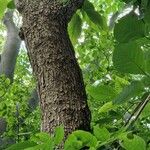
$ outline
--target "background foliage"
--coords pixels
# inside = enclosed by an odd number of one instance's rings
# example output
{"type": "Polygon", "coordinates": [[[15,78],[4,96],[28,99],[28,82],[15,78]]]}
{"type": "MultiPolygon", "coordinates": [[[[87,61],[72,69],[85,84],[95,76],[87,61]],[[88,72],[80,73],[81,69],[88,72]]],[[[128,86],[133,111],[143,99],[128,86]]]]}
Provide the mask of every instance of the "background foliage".
{"type": "MultiPolygon", "coordinates": [[[[73,17],[69,25],[68,31],[75,48],[78,61],[82,69],[88,97],[89,106],[92,113],[92,119],[91,124],[92,132],[78,131],[73,132],[68,138],[65,143],[65,150],[77,150],[87,146],[91,150],[101,149],[104,150],[115,149],[138,150],[143,150],[150,149],[150,106],[149,102],[150,98],[150,17],[150,2],[147,0],[90,0],[92,1],[85,0],[84,5],[73,17]]],[[[35,87],[35,82],[26,52],[25,48],[23,47],[18,56],[13,85],[3,74],[0,78],[0,115],[7,119],[7,131],[0,137],[13,137],[17,144],[7,149],[55,149],[62,140],[63,138],[63,126],[56,128],[55,135],[50,136],[45,133],[40,133],[40,109],[37,107],[33,112],[29,112],[28,107],[28,100],[31,96],[31,92],[35,87]]],[[[13,1],[0,0],[0,18],[2,18],[6,9],[15,9],[13,1]]],[[[0,28],[0,51],[2,51],[5,38],[5,28],[1,23],[0,28]]]]}

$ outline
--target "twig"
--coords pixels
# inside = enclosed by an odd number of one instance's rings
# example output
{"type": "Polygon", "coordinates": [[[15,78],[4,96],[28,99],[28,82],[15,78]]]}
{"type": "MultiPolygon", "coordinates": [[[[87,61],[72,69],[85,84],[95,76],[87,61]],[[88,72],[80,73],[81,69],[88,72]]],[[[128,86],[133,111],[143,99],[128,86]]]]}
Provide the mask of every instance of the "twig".
{"type": "Polygon", "coordinates": [[[150,100],[150,94],[149,94],[146,99],[138,104],[137,106],[134,110],[131,116],[125,124],[124,127],[125,125],[126,131],[130,126],[130,125],[134,123],[138,118],[140,115],[142,111],[150,100]]]}

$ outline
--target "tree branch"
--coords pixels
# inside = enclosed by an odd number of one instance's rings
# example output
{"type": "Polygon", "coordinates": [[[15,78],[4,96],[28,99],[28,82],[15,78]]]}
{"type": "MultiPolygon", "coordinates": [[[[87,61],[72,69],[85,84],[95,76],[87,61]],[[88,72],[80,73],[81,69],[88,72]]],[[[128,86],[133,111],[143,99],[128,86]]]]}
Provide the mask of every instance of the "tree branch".
{"type": "Polygon", "coordinates": [[[137,120],[143,110],[150,100],[150,94],[147,94],[149,95],[145,98],[147,99],[145,99],[137,105],[137,106],[134,110],[132,114],[128,120],[125,124],[126,125],[124,125],[126,129],[130,127],[131,125],[132,124],[137,120]]]}

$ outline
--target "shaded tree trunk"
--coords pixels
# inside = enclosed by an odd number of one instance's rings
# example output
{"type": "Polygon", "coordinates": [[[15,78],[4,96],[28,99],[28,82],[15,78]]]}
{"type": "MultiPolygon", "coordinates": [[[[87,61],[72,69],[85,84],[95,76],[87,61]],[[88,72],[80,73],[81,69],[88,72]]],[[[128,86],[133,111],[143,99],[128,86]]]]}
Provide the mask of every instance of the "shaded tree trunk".
{"type": "MultiPolygon", "coordinates": [[[[18,35],[19,31],[15,24],[14,25],[13,18],[13,12],[12,10],[8,10],[5,14],[4,19],[3,17],[3,22],[6,27],[7,31],[7,36],[3,51],[2,50],[2,54],[0,56],[0,75],[4,74],[7,78],[9,78],[12,83],[13,81],[14,72],[16,61],[18,54],[21,42],[21,41],[18,35]]],[[[4,118],[0,118],[0,135],[1,135],[5,132],[7,123],[6,122],[4,118]]]]}
{"type": "MultiPolygon", "coordinates": [[[[3,50],[1,55],[0,53],[0,75],[4,74],[6,77],[10,79],[11,83],[13,83],[14,72],[19,51],[20,50],[21,40],[18,34],[19,34],[19,29],[15,24],[13,20],[13,10],[7,10],[3,19],[3,22],[7,30],[7,35],[6,40],[4,45],[4,49],[3,50]]],[[[28,114],[32,112],[38,105],[39,100],[38,98],[36,89],[35,88],[32,92],[31,97],[28,102],[29,111],[28,114]]],[[[9,145],[14,143],[15,141],[15,139],[3,136],[4,137],[0,137],[0,150],[5,148],[9,145]]],[[[3,118],[3,116],[0,116],[0,136],[7,130],[7,124],[6,119],[3,118]]]]}
{"type": "Polygon", "coordinates": [[[15,3],[17,8],[22,15],[23,19],[23,25],[22,27],[25,39],[25,42],[28,48],[28,52],[32,68],[35,75],[38,81],[38,91],[40,99],[40,103],[42,112],[42,131],[53,133],[55,127],[59,125],[63,124],[65,129],[65,134],[66,136],[73,131],[79,129],[90,130],[90,113],[89,109],[87,105],[87,99],[83,82],[82,74],[76,59],[73,47],[70,41],[67,30],[67,26],[72,16],[78,8],[82,6],[84,0],[69,0],[65,5],[59,0],[36,0],[32,1],[20,0],[16,0],[15,3]]]}
{"type": "Polygon", "coordinates": [[[16,60],[19,52],[21,41],[18,35],[19,31],[19,29],[18,29],[13,21],[13,12],[14,11],[10,10],[6,12],[4,18],[3,17],[3,22],[6,27],[7,31],[7,36],[6,41],[4,47],[4,49],[1,55],[0,64],[0,75],[3,74],[13,82],[14,71],[16,63],[16,60]]]}
{"type": "MultiPolygon", "coordinates": [[[[5,14],[4,19],[3,17],[3,22],[7,30],[7,36],[3,51],[2,50],[2,54],[0,54],[0,75],[4,74],[6,77],[10,79],[11,83],[13,82],[14,71],[16,63],[16,60],[19,52],[21,41],[18,35],[19,31],[15,24],[14,25],[13,18],[13,12],[12,10],[8,10],[5,14]]],[[[15,141],[15,140],[8,137],[0,137],[0,145],[0,149],[4,149],[7,146],[14,143],[15,141]]],[[[0,116],[0,136],[5,132],[7,128],[7,124],[6,119],[3,118],[3,116],[0,116]]]]}

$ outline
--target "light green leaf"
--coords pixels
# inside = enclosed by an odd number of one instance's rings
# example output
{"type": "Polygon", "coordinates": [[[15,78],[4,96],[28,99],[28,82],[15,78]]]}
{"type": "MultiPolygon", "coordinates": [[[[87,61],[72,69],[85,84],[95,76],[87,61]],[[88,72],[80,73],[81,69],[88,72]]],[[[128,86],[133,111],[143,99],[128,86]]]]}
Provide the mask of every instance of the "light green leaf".
{"type": "Polygon", "coordinates": [[[113,99],[116,95],[115,90],[111,87],[107,85],[98,85],[96,86],[91,86],[87,87],[87,90],[90,95],[96,100],[101,101],[109,101],[113,99]]]}
{"type": "Polygon", "coordinates": [[[145,107],[140,116],[143,118],[148,117],[150,116],[150,103],[148,103],[145,107]]]}
{"type": "Polygon", "coordinates": [[[74,45],[75,44],[76,44],[79,37],[80,37],[82,29],[82,21],[79,15],[77,13],[73,15],[75,16],[72,17],[70,24],[69,22],[69,25],[68,29],[70,37],[74,45]]]}
{"type": "Polygon", "coordinates": [[[80,130],[76,130],[78,131],[75,131],[70,135],[69,136],[65,143],[65,150],[78,150],[86,146],[91,147],[96,147],[97,143],[97,140],[95,136],[94,136],[89,132],[84,131],[80,130]]]}
{"type": "Polygon", "coordinates": [[[34,136],[33,136],[31,140],[39,144],[31,149],[28,150],[32,150],[33,149],[34,150],[42,148],[41,147],[45,149],[47,148],[51,150],[52,150],[54,145],[53,144],[52,138],[51,137],[48,133],[43,132],[39,133],[38,133],[34,136]]]}
{"type": "Polygon", "coordinates": [[[118,22],[119,23],[116,23],[114,30],[114,35],[117,41],[123,43],[129,42],[129,41],[140,38],[145,36],[145,25],[142,20],[139,20],[137,15],[133,12],[121,18],[118,22]]]}
{"type": "Polygon", "coordinates": [[[94,126],[94,131],[93,129],[94,134],[97,139],[97,140],[102,142],[106,141],[110,138],[110,134],[108,130],[104,127],[100,128],[97,124],[97,126],[94,126]]]}
{"type": "Polygon", "coordinates": [[[19,143],[13,145],[6,149],[7,150],[22,150],[26,149],[30,147],[33,147],[37,145],[35,142],[30,141],[27,141],[19,143]]]}
{"type": "Polygon", "coordinates": [[[82,144],[83,144],[81,140],[80,142],[74,134],[73,134],[69,135],[69,136],[65,142],[64,149],[65,150],[78,150],[82,148],[82,144]]]}
{"type": "Polygon", "coordinates": [[[121,137],[122,142],[121,145],[121,146],[127,150],[146,150],[146,144],[144,140],[140,137],[136,135],[134,135],[134,137],[129,139],[127,136],[127,134],[121,137]]]}
{"type": "Polygon", "coordinates": [[[44,143],[49,141],[51,138],[49,134],[44,132],[40,132],[42,133],[37,133],[36,136],[39,140],[40,141],[44,143]]]}
{"type": "Polygon", "coordinates": [[[121,72],[123,73],[140,74],[145,74],[145,65],[144,54],[140,46],[135,42],[129,42],[131,43],[120,44],[116,46],[113,54],[113,63],[116,69],[121,72]]]}
{"type": "Polygon", "coordinates": [[[0,18],[1,20],[4,15],[5,10],[7,7],[7,5],[8,1],[6,0],[0,0],[0,18]]]}
{"type": "Polygon", "coordinates": [[[132,98],[133,97],[138,96],[138,94],[142,92],[144,89],[142,82],[138,81],[133,81],[130,85],[126,86],[122,91],[113,101],[114,104],[118,104],[123,103],[132,98]]]}
{"type": "Polygon", "coordinates": [[[118,76],[116,76],[115,79],[115,89],[117,93],[120,93],[125,86],[129,84],[129,81],[125,79],[118,76]]]}
{"type": "Polygon", "coordinates": [[[39,144],[33,147],[31,147],[24,150],[53,150],[53,149],[50,144],[46,143],[42,144],[39,144]]]}
{"type": "Polygon", "coordinates": [[[60,127],[56,127],[55,130],[55,134],[53,138],[55,146],[56,145],[61,144],[59,143],[63,140],[64,136],[64,130],[63,126],[58,126],[60,127]]]}
{"type": "Polygon", "coordinates": [[[111,103],[113,102],[109,102],[105,103],[103,106],[102,105],[98,111],[99,113],[103,113],[107,112],[112,109],[115,109],[117,107],[111,103]]]}
{"type": "Polygon", "coordinates": [[[98,150],[96,148],[92,147],[90,147],[89,150],[98,150]]]}

